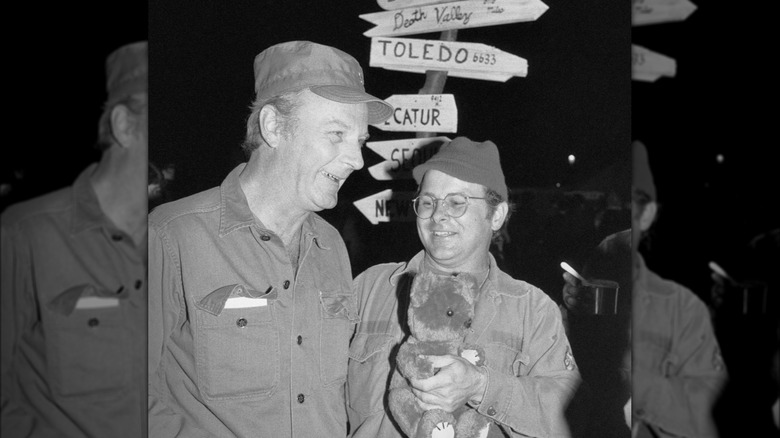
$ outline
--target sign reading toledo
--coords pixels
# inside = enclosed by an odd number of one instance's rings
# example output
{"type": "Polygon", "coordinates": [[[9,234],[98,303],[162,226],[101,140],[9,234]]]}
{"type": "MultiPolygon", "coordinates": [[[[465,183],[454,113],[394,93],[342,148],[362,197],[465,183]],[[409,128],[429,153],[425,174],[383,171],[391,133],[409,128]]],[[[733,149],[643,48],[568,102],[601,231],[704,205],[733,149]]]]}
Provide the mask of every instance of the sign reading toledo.
{"type": "Polygon", "coordinates": [[[405,72],[424,73],[428,70],[447,70],[449,76],[489,80],[503,82],[514,76],[526,76],[528,67],[525,59],[485,44],[450,41],[398,38],[377,37],[371,39],[370,66],[405,72]]]}

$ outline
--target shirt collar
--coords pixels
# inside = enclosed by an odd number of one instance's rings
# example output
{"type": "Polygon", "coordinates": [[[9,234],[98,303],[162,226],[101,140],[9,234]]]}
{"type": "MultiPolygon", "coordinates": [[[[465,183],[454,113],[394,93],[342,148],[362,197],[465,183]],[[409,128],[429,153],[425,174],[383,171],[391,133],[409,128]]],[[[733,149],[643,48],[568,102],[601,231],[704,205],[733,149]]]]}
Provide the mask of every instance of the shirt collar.
{"type": "Polygon", "coordinates": [[[239,175],[246,165],[246,163],[242,163],[233,169],[223,181],[220,187],[220,221],[219,236],[222,237],[237,229],[252,225],[255,221],[254,216],[250,209],[245,195],[240,186],[239,175]]]}
{"type": "Polygon", "coordinates": [[[71,234],[77,234],[88,229],[102,227],[111,228],[110,222],[101,209],[97,196],[90,181],[90,177],[94,172],[98,163],[93,163],[81,172],[73,184],[72,189],[72,203],[74,207],[71,219],[71,234]]]}
{"type": "MultiPolygon", "coordinates": [[[[421,271],[424,266],[424,259],[425,251],[421,250],[408,262],[398,267],[390,276],[389,281],[391,285],[395,287],[398,281],[398,278],[408,273],[416,273],[421,271]]],[[[499,270],[494,257],[491,253],[488,253],[489,259],[489,271],[487,280],[481,289],[489,296],[492,297],[496,297],[498,293],[495,286],[498,280],[498,272],[499,270]]]]}
{"type": "MultiPolygon", "coordinates": [[[[219,236],[222,237],[238,229],[248,227],[256,223],[263,229],[267,230],[263,224],[257,219],[249,207],[245,194],[240,185],[239,176],[247,163],[241,163],[228,174],[220,186],[220,215],[219,236]]],[[[309,213],[302,226],[302,233],[307,239],[312,238],[319,248],[327,250],[332,249],[327,241],[323,241],[322,234],[318,230],[316,220],[323,220],[314,213],[309,213]]]]}

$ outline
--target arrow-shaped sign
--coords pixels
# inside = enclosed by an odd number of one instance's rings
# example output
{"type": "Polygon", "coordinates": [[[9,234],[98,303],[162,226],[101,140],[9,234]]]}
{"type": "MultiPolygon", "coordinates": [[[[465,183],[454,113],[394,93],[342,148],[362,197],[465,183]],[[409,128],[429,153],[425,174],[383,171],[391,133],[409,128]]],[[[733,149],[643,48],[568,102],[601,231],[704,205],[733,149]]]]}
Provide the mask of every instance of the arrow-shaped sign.
{"type": "Polygon", "coordinates": [[[540,0],[465,0],[439,4],[407,8],[396,10],[364,14],[359,17],[375,25],[375,27],[365,32],[365,36],[373,37],[378,36],[399,36],[466,28],[472,28],[520,22],[533,21],[543,14],[549,7],[540,0]]]}
{"type": "Polygon", "coordinates": [[[651,51],[643,47],[636,45],[632,45],[632,78],[639,81],[654,82],[662,76],[673,77],[676,75],[676,61],[669,57],[651,51]]]}
{"type": "Polygon", "coordinates": [[[633,13],[632,16],[632,22],[633,26],[637,26],[677,21],[683,21],[697,9],[696,5],[687,0],[632,0],[633,13]]]}
{"type": "Polygon", "coordinates": [[[394,10],[419,6],[452,2],[454,0],[377,0],[378,5],[385,10],[394,10]]]}
{"type": "Polygon", "coordinates": [[[371,39],[370,67],[383,67],[390,70],[424,73],[428,70],[446,70],[449,76],[488,80],[504,82],[513,76],[527,76],[527,61],[520,57],[500,50],[494,47],[478,43],[468,43],[453,41],[377,37],[371,39]]]}
{"type": "Polygon", "coordinates": [[[414,192],[395,192],[390,188],[354,202],[353,204],[374,226],[380,222],[401,221],[415,221],[416,217],[411,202],[414,196],[414,192]]]}
{"type": "Polygon", "coordinates": [[[384,100],[394,107],[393,116],[383,123],[372,125],[384,131],[403,132],[442,132],[453,133],[457,131],[457,109],[453,94],[414,94],[410,95],[394,95],[384,100]]]}
{"type": "Polygon", "coordinates": [[[367,171],[377,180],[386,180],[409,179],[413,178],[411,170],[416,166],[426,161],[438,151],[442,144],[451,141],[447,136],[433,137],[375,142],[368,142],[366,146],[387,160],[370,167],[367,171]]]}

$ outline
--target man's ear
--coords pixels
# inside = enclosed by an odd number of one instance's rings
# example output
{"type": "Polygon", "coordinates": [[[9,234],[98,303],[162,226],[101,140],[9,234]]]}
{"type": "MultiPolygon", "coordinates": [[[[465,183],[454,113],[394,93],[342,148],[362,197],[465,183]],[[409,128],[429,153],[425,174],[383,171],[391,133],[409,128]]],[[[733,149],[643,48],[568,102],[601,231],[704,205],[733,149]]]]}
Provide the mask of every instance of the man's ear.
{"type": "Polygon", "coordinates": [[[261,132],[262,137],[270,147],[275,148],[278,146],[283,135],[283,124],[281,118],[282,117],[274,107],[270,105],[265,105],[260,111],[257,117],[261,132]]]}
{"type": "Polygon", "coordinates": [[[117,142],[119,146],[125,148],[130,147],[134,136],[135,121],[132,114],[127,106],[120,104],[113,107],[110,114],[111,128],[112,135],[117,142]]]}
{"type": "Polygon", "coordinates": [[[495,210],[491,219],[491,227],[494,232],[500,229],[506,219],[509,207],[507,202],[502,202],[497,205],[495,210]]]}
{"type": "Polygon", "coordinates": [[[645,205],[643,210],[639,219],[640,231],[644,232],[648,230],[654,221],[657,213],[657,205],[655,201],[650,201],[645,205]]]}

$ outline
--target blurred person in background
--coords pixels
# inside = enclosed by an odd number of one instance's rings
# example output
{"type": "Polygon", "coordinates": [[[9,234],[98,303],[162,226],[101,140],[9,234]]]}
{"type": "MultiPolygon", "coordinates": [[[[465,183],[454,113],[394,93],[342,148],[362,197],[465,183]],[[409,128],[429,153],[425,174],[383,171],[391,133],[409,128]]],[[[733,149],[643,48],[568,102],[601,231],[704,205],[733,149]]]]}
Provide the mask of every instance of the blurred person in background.
{"type": "Polygon", "coordinates": [[[146,308],[148,107],[147,84],[147,43],[143,41],[120,46],[106,58],[107,98],[98,126],[98,146],[102,152],[99,162],[88,165],[70,187],[10,206],[2,213],[2,286],[0,292],[2,319],[2,401],[0,407],[3,437],[140,437],[146,435],[146,308]]]}

